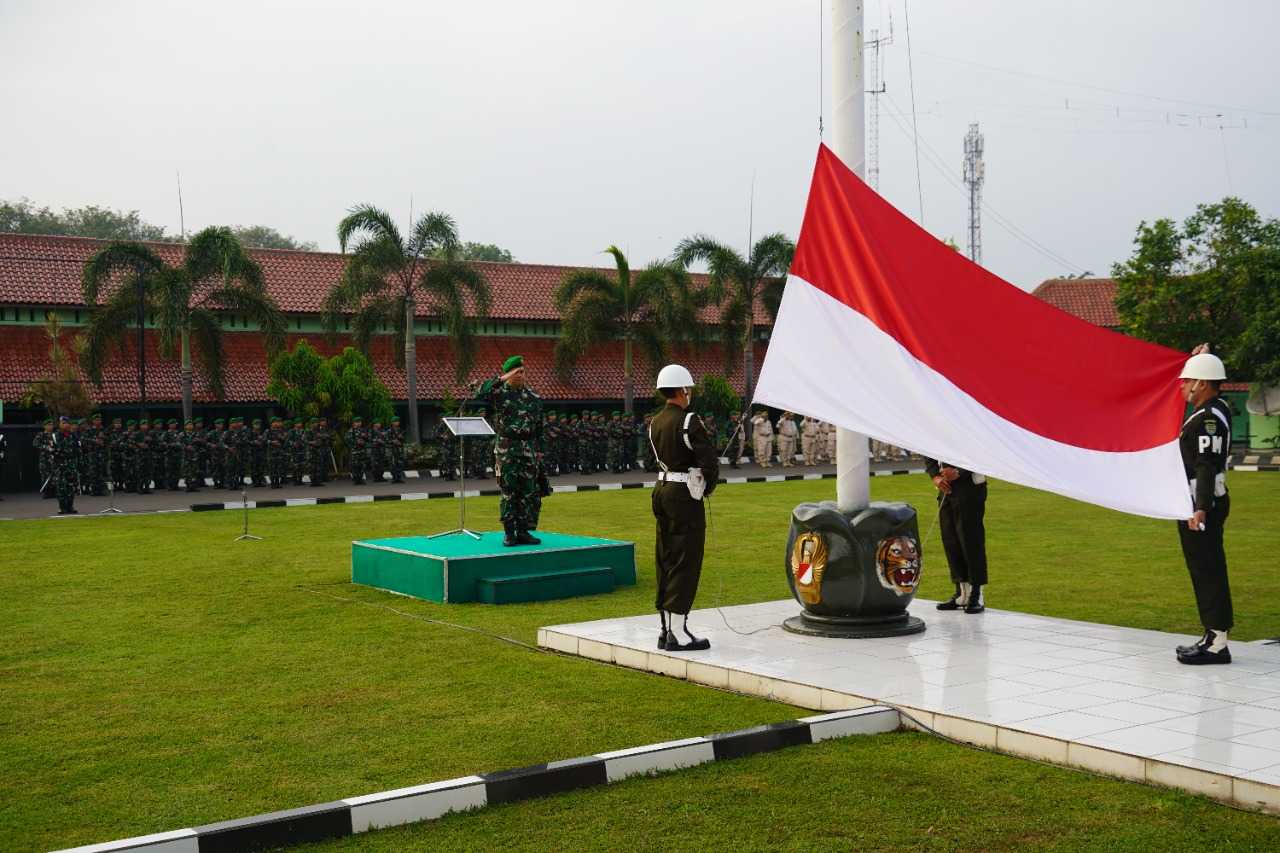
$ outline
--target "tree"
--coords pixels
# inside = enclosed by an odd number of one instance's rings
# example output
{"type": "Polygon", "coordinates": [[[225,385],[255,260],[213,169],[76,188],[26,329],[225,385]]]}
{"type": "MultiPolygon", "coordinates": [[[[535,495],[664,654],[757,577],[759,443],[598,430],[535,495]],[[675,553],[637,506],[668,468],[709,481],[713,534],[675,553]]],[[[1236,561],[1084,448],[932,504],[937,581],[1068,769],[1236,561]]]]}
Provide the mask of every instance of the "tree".
{"type": "Polygon", "coordinates": [[[1280,221],[1262,219],[1254,208],[1239,199],[1228,197],[1218,204],[1202,205],[1180,225],[1168,218],[1139,223],[1130,259],[1112,266],[1117,286],[1116,307],[1124,330],[1134,336],[1185,351],[1206,340],[1227,364],[1228,374],[1269,385],[1280,380],[1280,221]]]}
{"type": "Polygon", "coordinates": [[[62,329],[56,314],[46,313],[45,333],[50,342],[48,353],[53,374],[48,378],[32,381],[22,398],[22,406],[29,408],[44,406],[52,418],[63,416],[82,417],[88,414],[94,403],[78,376],[76,368],[77,358],[84,349],[84,341],[78,336],[71,336],[69,341],[64,342],[62,329]]]}
{"type": "Polygon", "coordinates": [[[139,309],[155,318],[159,339],[160,357],[172,358],[176,347],[180,349],[183,416],[190,419],[192,408],[192,364],[193,348],[203,377],[217,398],[223,397],[224,350],[219,312],[235,312],[255,322],[264,333],[268,355],[274,354],[284,342],[285,318],[265,287],[260,267],[250,258],[228,227],[209,227],[196,234],[185,247],[182,265],[169,266],[147,246],[134,242],[113,242],[90,257],[82,271],[83,302],[92,308],[86,336],[85,371],[95,383],[102,383],[102,369],[112,352],[124,346],[127,330],[136,320],[139,309]]]}
{"type": "Polygon", "coordinates": [[[14,202],[0,202],[0,231],[20,233],[75,236],[112,240],[163,241],[167,239],[164,227],[144,222],[137,210],[126,212],[90,205],[75,209],[65,208],[59,213],[46,206],[38,208],[26,198],[14,202]]]}
{"type": "Polygon", "coordinates": [[[593,269],[574,270],[565,275],[554,295],[554,302],[562,317],[561,336],[555,348],[556,366],[561,375],[567,377],[578,360],[590,346],[621,338],[623,342],[624,399],[625,411],[629,416],[634,410],[633,345],[638,343],[644,350],[651,366],[655,368],[665,361],[668,342],[690,334],[696,329],[697,307],[684,268],[672,263],[653,263],[633,277],[623,252],[614,245],[604,250],[613,257],[617,271],[614,277],[593,269]]]}
{"type": "Polygon", "coordinates": [[[731,419],[741,411],[741,400],[724,377],[717,374],[705,374],[698,382],[693,397],[699,410],[712,415],[722,424],[731,419]]]}
{"type": "Polygon", "coordinates": [[[414,327],[419,297],[423,298],[430,314],[443,319],[455,358],[455,378],[462,383],[474,362],[474,319],[487,316],[491,298],[489,285],[483,274],[461,258],[456,223],[443,212],[426,213],[414,223],[406,241],[388,213],[369,205],[354,206],[337,228],[342,253],[355,241],[342,276],[325,299],[323,322],[330,335],[336,333],[341,314],[352,311],[352,332],[358,348],[367,354],[373,336],[388,323],[396,335],[393,342],[396,365],[406,372],[410,437],[413,444],[420,440],[414,327]]]}
{"type": "Polygon", "coordinates": [[[316,243],[308,241],[300,241],[291,236],[283,234],[273,227],[262,225],[234,226],[230,230],[244,246],[251,247],[305,251],[314,251],[318,248],[316,243]]]}
{"type": "Polygon", "coordinates": [[[270,361],[267,393],[295,417],[327,417],[337,424],[349,424],[356,414],[372,422],[375,418],[387,423],[394,413],[389,391],[377,377],[372,364],[366,355],[351,347],[344,348],[341,354],[326,359],[305,340],[299,340],[291,351],[281,351],[270,361]]]}
{"type": "Polygon", "coordinates": [[[515,262],[511,252],[494,244],[472,242],[468,241],[459,247],[458,256],[460,260],[510,263],[515,262]]]}
{"type": "Polygon", "coordinates": [[[705,235],[696,235],[682,241],[676,249],[675,261],[685,267],[695,263],[705,263],[710,279],[705,298],[720,307],[721,338],[726,349],[726,371],[731,364],[733,345],[742,347],[744,382],[744,404],[749,404],[753,396],[754,382],[754,356],[753,341],[754,321],[757,304],[761,302],[771,318],[776,318],[787,273],[796,247],[784,234],[775,233],[763,237],[752,246],[748,258],[705,235]]]}

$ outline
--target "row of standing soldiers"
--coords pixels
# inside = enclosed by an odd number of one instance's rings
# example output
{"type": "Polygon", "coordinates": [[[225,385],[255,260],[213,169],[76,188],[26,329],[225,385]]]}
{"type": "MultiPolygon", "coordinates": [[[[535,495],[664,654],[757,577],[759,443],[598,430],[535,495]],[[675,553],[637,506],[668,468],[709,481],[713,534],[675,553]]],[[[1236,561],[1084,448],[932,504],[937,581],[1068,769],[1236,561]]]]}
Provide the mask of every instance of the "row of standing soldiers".
{"type": "MultiPolygon", "coordinates": [[[[616,411],[609,416],[597,411],[587,411],[580,414],[545,413],[542,433],[543,455],[543,471],[548,476],[576,473],[588,474],[607,471],[619,474],[637,468],[637,446],[642,430],[632,417],[616,411]]],[[[465,452],[466,478],[483,479],[488,476],[488,468],[494,457],[494,438],[477,436],[466,438],[465,452]]],[[[440,451],[440,469],[442,477],[451,480],[458,476],[458,441],[442,421],[435,432],[440,451]]],[[[486,416],[485,408],[475,410],[475,416],[486,416]]]]}
{"type": "MultiPolygon", "coordinates": [[[[198,491],[208,479],[216,488],[239,489],[246,484],[279,488],[288,483],[322,486],[329,478],[333,463],[332,436],[323,418],[289,420],[273,417],[268,428],[257,418],[247,427],[243,418],[215,419],[207,430],[201,418],[188,419],[180,428],[178,419],[126,420],[116,417],[108,427],[97,414],[87,423],[64,418],[56,436],[50,419],[33,441],[38,455],[42,494],[48,498],[54,497],[61,482],[73,494],[105,495],[109,485],[115,490],[146,494],[155,489],[198,491]]],[[[404,445],[397,424],[383,430],[379,423],[377,443],[382,451],[364,468],[380,479],[383,472],[390,469],[394,481],[403,481],[404,445]]]]}

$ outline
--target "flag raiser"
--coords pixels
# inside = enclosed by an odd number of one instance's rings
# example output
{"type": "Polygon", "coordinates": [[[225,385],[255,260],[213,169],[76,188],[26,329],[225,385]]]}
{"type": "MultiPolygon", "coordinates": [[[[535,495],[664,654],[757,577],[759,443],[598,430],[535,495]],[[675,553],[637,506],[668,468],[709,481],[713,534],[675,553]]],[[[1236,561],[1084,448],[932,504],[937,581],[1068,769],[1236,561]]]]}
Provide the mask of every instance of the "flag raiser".
{"type": "Polygon", "coordinates": [[[913,223],[866,185],[825,146],[820,147],[797,249],[754,397],[757,402],[808,415],[994,477],[1125,512],[1156,518],[1187,519],[1193,510],[1177,444],[1184,404],[1176,381],[1186,355],[1089,324],[1031,296],[975,264],[913,223]]]}

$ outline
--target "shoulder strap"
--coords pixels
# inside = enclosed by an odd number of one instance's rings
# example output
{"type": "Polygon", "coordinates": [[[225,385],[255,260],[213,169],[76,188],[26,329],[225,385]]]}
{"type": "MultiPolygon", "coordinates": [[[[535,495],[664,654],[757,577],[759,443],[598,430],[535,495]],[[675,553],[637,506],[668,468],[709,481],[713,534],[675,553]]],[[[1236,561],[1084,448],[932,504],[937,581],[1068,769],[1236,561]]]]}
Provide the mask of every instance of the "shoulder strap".
{"type": "Polygon", "coordinates": [[[654,456],[656,462],[664,473],[669,472],[668,466],[663,461],[657,451],[652,435],[653,424],[651,420],[648,429],[648,437],[654,456]]]}
{"type": "Polygon", "coordinates": [[[688,449],[693,450],[693,448],[689,436],[689,431],[692,419],[696,416],[693,412],[688,412],[685,417],[682,426],[682,439],[688,449]]]}

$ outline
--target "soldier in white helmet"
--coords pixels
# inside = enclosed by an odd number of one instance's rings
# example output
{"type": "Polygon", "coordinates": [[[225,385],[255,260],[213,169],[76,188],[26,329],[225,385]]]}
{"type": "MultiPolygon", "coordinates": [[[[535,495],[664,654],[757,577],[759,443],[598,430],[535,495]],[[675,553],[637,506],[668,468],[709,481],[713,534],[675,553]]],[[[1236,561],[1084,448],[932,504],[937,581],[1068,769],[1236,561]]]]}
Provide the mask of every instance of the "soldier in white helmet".
{"type": "Polygon", "coordinates": [[[700,579],[706,532],[704,497],[709,497],[718,480],[718,452],[700,419],[689,407],[694,382],[688,370],[681,365],[671,364],[659,371],[656,386],[667,402],[663,409],[654,416],[648,433],[659,469],[658,479],[652,494],[652,508],[656,521],[656,607],[660,613],[661,627],[657,648],[671,651],[692,651],[709,649],[710,641],[693,636],[687,622],[700,579]],[[677,616],[681,617],[683,638],[677,632],[677,616]]]}
{"type": "Polygon", "coordinates": [[[1177,523],[1181,546],[1191,578],[1200,617],[1205,633],[1197,643],[1177,648],[1177,660],[1187,665],[1228,664],[1232,660],[1227,646],[1228,634],[1233,625],[1233,610],[1228,578],[1223,535],[1231,504],[1224,479],[1231,442],[1231,409],[1220,395],[1220,385],[1226,378],[1223,362],[1203,344],[1193,351],[1181,374],[1181,393],[1194,410],[1182,426],[1179,445],[1194,509],[1192,518],[1177,523]]]}

